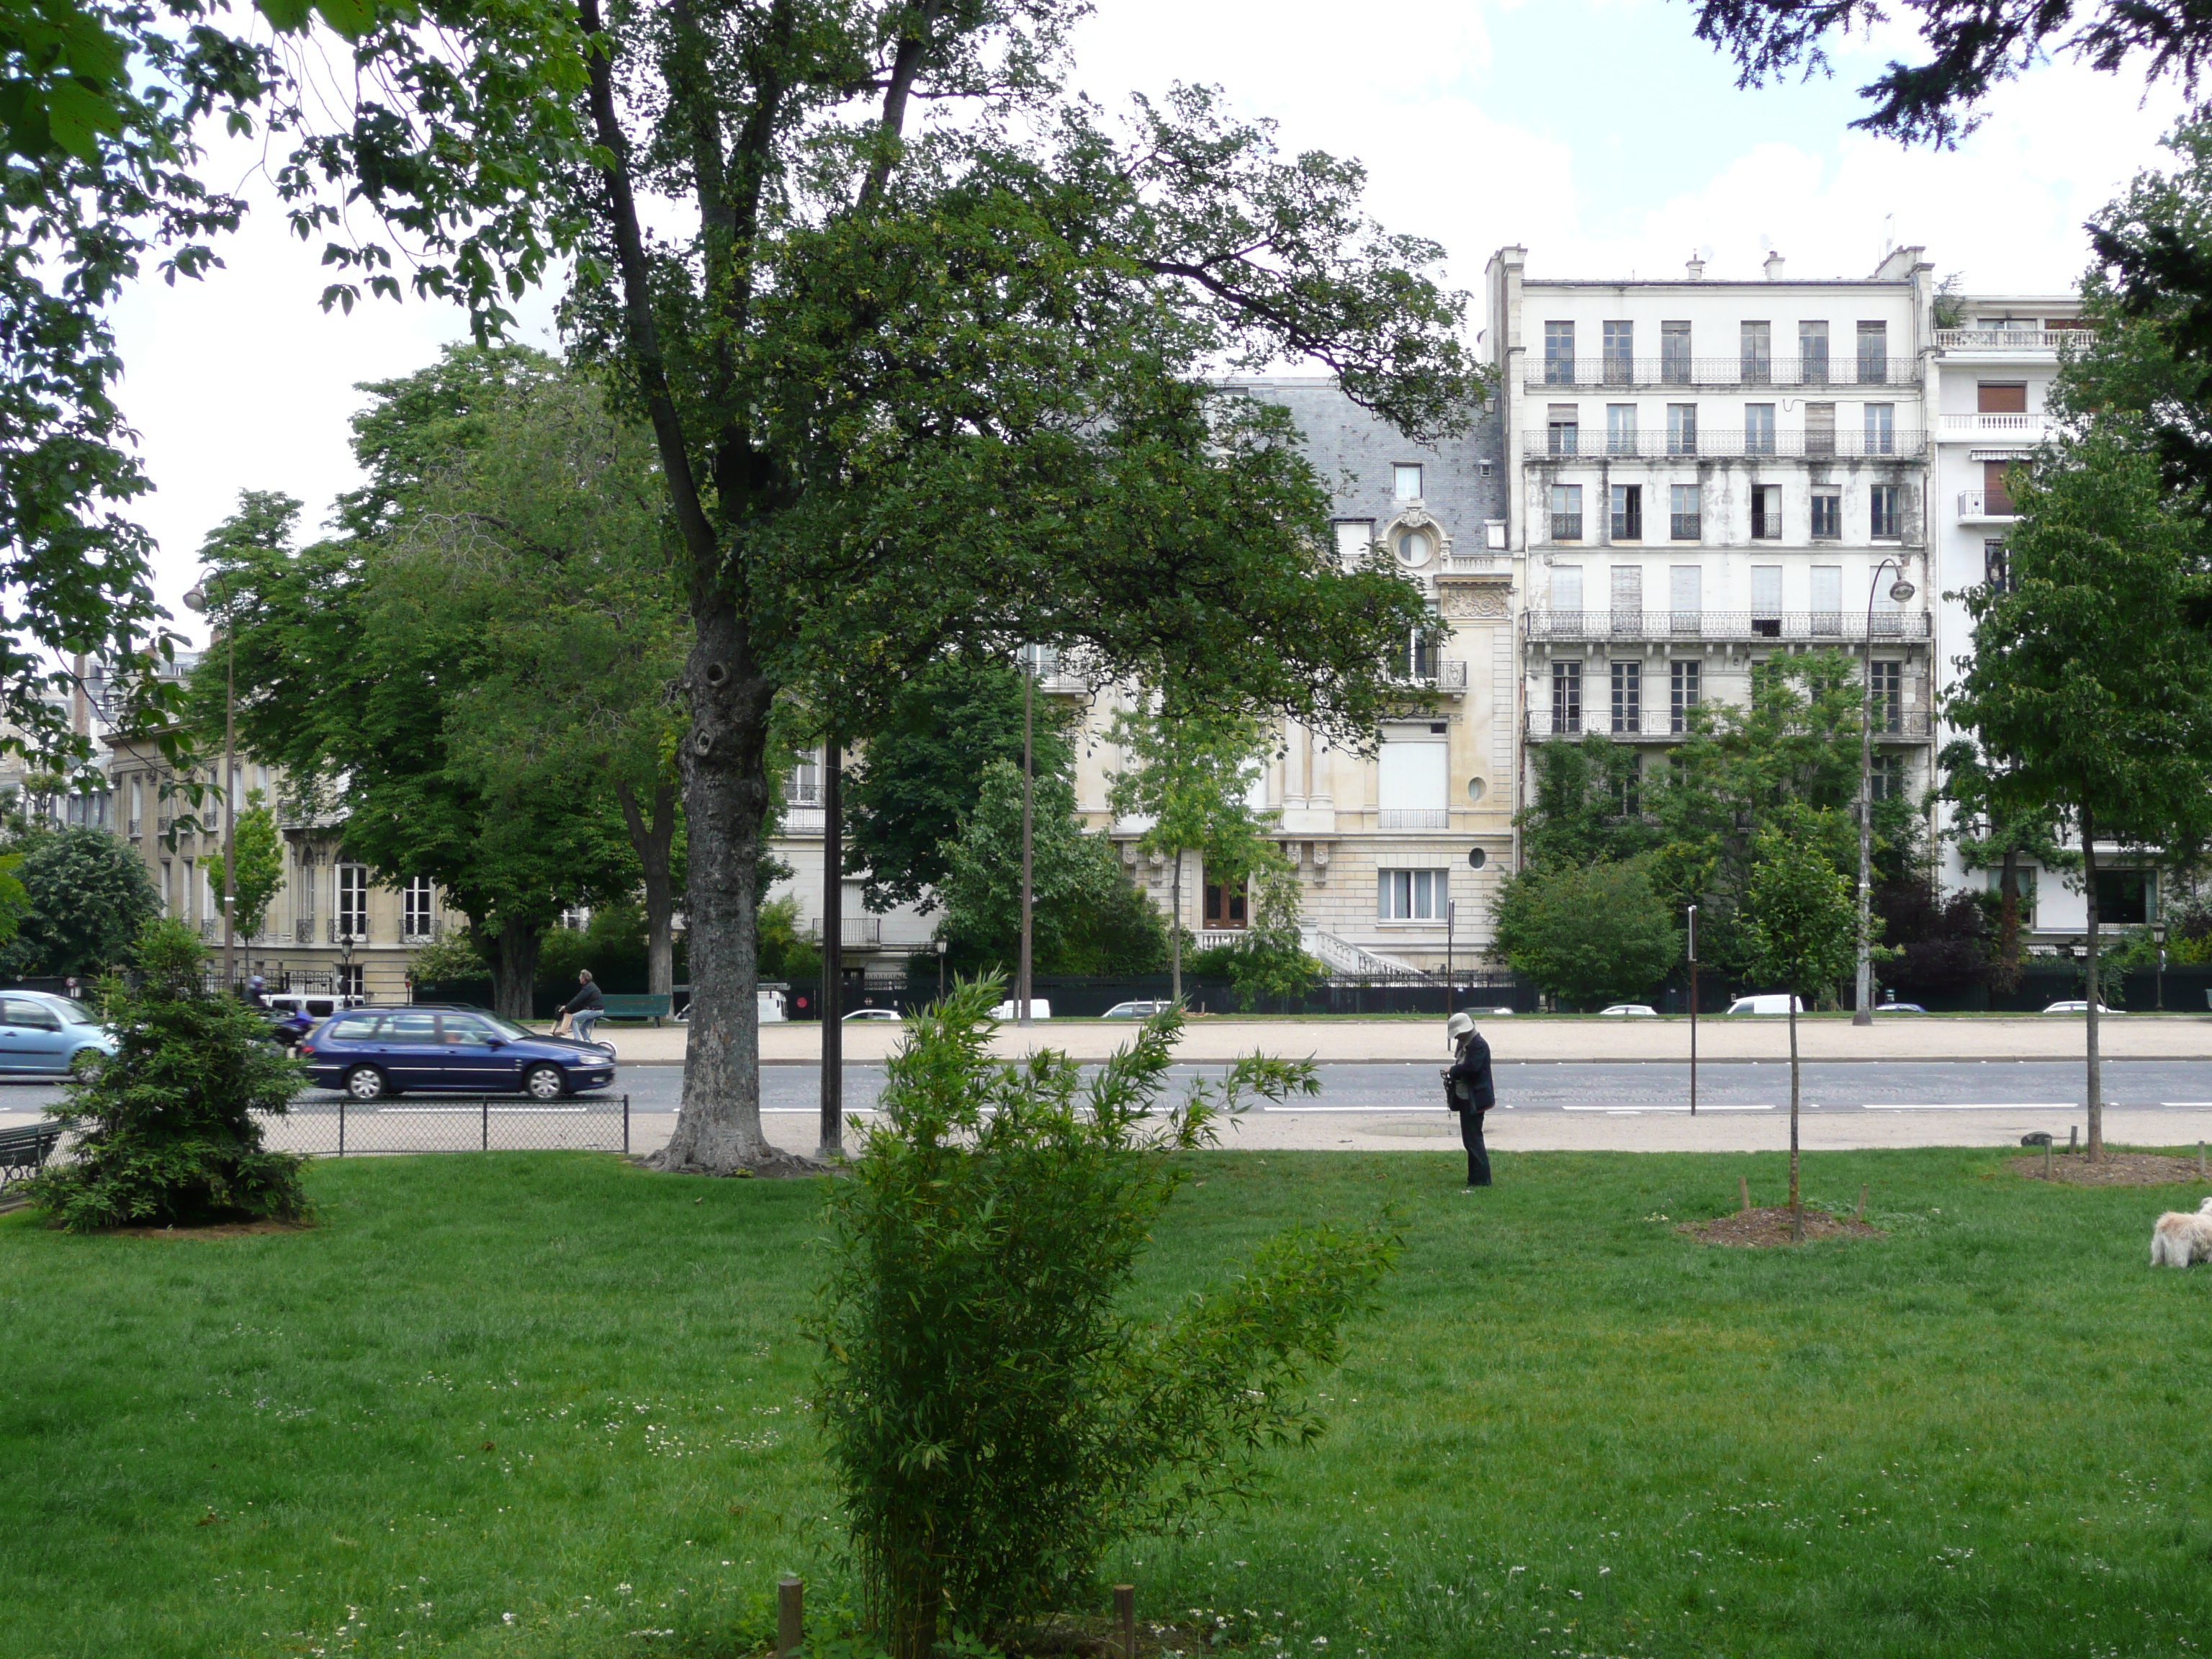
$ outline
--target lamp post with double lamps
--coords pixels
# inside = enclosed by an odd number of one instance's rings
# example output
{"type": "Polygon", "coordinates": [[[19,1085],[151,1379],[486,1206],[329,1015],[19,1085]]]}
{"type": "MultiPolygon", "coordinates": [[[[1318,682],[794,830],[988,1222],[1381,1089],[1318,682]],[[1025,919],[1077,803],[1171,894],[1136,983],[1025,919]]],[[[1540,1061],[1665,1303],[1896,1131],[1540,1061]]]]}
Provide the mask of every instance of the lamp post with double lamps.
{"type": "MultiPolygon", "coordinates": [[[[234,835],[236,804],[233,798],[233,783],[236,772],[234,715],[235,712],[234,651],[228,586],[222,591],[220,612],[226,651],[226,712],[224,765],[221,790],[224,816],[223,860],[223,980],[226,994],[235,987],[234,955],[234,835]]],[[[210,599],[204,584],[197,584],[182,597],[185,606],[198,615],[210,613],[210,599]]]]}
{"type": "Polygon", "coordinates": [[[1889,598],[1900,605],[1913,598],[1916,591],[1897,561],[1887,557],[1878,564],[1870,580],[1866,618],[1864,674],[1863,686],[1862,759],[1859,811],[1858,933],[1856,955],[1855,1025],[1869,1025],[1873,1023],[1870,933],[1871,837],[1871,776],[1873,717],[1874,612],[1877,587],[1884,569],[1895,571],[1897,579],[1887,590],[1889,598]]]}

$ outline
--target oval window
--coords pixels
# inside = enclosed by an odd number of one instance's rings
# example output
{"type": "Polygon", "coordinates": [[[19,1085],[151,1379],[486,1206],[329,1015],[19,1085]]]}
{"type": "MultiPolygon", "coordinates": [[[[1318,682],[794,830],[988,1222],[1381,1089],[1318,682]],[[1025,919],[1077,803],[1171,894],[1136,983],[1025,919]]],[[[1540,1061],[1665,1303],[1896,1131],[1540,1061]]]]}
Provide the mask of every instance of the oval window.
{"type": "Polygon", "coordinates": [[[1401,562],[1409,567],[1415,567],[1426,562],[1429,557],[1431,546],[1430,539],[1425,531],[1413,530],[1404,533],[1400,539],[1398,549],[1401,562]]]}
{"type": "Polygon", "coordinates": [[[1485,867],[1487,860],[1486,850],[1479,847],[1471,849],[1468,856],[1468,861],[1471,868],[1479,870],[1485,867]]]}
{"type": "Polygon", "coordinates": [[[1480,803],[1486,792],[1486,786],[1484,779],[1479,776],[1469,777],[1467,787],[1467,794],[1471,803],[1480,803]]]}

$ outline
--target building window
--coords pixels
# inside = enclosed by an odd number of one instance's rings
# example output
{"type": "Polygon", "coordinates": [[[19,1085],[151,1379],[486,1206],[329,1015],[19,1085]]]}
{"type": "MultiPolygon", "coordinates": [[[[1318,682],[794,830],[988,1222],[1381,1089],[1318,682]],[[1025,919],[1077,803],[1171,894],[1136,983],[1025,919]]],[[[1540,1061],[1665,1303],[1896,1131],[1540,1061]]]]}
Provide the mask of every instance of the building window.
{"type": "Polygon", "coordinates": [[[1876,659],[1871,664],[1870,697],[1874,730],[1890,733],[1900,733],[1903,725],[1903,665],[1901,661],[1876,659]]]}
{"type": "Polygon", "coordinates": [[[1701,664],[1696,660],[1677,660],[1670,663],[1670,731],[1679,734],[1689,730],[1689,712],[1698,705],[1701,690],[1701,664]]]}
{"type": "Polygon", "coordinates": [[[1695,455],[1698,452],[1698,432],[1697,407],[1696,404],[1672,404],[1668,406],[1668,454],[1677,456],[1695,455]]]}
{"type": "Polygon", "coordinates": [[[1575,324],[1571,321],[1547,321],[1545,325],[1545,383],[1551,385],[1575,385],[1575,324]]]}
{"type": "Polygon", "coordinates": [[[339,935],[365,939],[368,928],[368,872],[366,866],[359,864],[342,864],[337,866],[336,927],[339,935]]]}
{"type": "Polygon", "coordinates": [[[1811,604],[1810,630],[1816,635],[1839,635],[1841,632],[1842,589],[1842,567],[1815,565],[1811,568],[1811,604]]]}
{"type": "Polygon", "coordinates": [[[2154,911],[2152,872],[2142,870],[2098,870],[2095,879],[2095,894],[2100,925],[2139,926],[2147,923],[2154,911]]]}
{"type": "Polygon", "coordinates": [[[361,963],[342,964],[336,969],[337,991],[341,997],[358,1001],[365,1000],[364,968],[361,963]]]}
{"type": "Polygon", "coordinates": [[[817,748],[802,751],[798,763],[786,781],[786,804],[801,806],[817,806],[823,805],[822,781],[823,751],[817,748]]]}
{"type": "Polygon", "coordinates": [[[1755,539],[1779,539],[1782,535],[1782,492],[1780,485],[1755,485],[1751,491],[1751,535],[1755,539]]]}
{"type": "Polygon", "coordinates": [[[1581,732],[1582,663],[1572,660],[1559,660],[1553,663],[1553,726],[1555,732],[1573,733],[1581,732]]]}
{"type": "Polygon", "coordinates": [[[1877,802],[1904,798],[1905,791],[1905,757],[1899,755],[1874,756],[1871,763],[1869,784],[1870,799],[1877,802]]]}
{"type": "Polygon", "coordinates": [[[1398,464],[1394,466],[1395,490],[1395,498],[1400,501],[1417,501],[1421,499],[1423,488],[1422,466],[1418,464],[1398,464]]]}
{"type": "Polygon", "coordinates": [[[1740,325],[1740,368],[1741,382],[1749,385],[1770,384],[1771,378],[1771,330],[1770,323],[1763,321],[1745,321],[1740,325]]]}
{"type": "Polygon", "coordinates": [[[1805,406],[1805,453],[1808,456],[1831,456],[1836,453],[1835,404],[1830,403],[1808,403],[1805,406]]]}
{"type": "Polygon", "coordinates": [[[1983,509],[1990,515],[2008,517],[2016,515],[2016,507],[2011,493],[2011,476],[2016,463],[2010,460],[1997,459],[1984,461],[1983,509]]]}
{"type": "Polygon", "coordinates": [[[1634,456],[1637,453],[1637,406],[1632,404],[1614,404],[1607,405],[1607,453],[1617,456],[1634,456]]]}
{"type": "Polygon", "coordinates": [[[1841,495],[1840,491],[1815,489],[1811,495],[1810,536],[1815,539],[1838,539],[1842,536],[1841,495]]]}
{"type": "Polygon", "coordinates": [[[1895,453],[1894,433],[1894,405],[1891,404],[1870,404],[1864,405],[1864,453],[1870,455],[1885,455],[1895,453]]]}
{"type": "Polygon", "coordinates": [[[409,880],[403,891],[404,932],[411,938],[428,937],[434,932],[433,902],[433,884],[429,878],[418,876],[409,880]]]}
{"type": "Polygon", "coordinates": [[[1611,568],[1612,631],[1617,635],[1634,635],[1641,631],[1642,621],[1642,569],[1640,566],[1616,564],[1611,568]]]}
{"type": "Polygon", "coordinates": [[[1340,520],[1334,525],[1336,548],[1340,562],[1346,568],[1356,568],[1364,563],[1370,555],[1374,541],[1374,521],[1370,520],[1340,520]]]}
{"type": "Polygon", "coordinates": [[[1701,567],[1695,565],[1670,566],[1669,605],[1671,615],[1670,631],[1676,634],[1697,634],[1701,629],[1701,567]]]}
{"type": "Polygon", "coordinates": [[[1772,455],[1776,448],[1775,405],[1771,404],[1751,404],[1745,405],[1744,453],[1750,455],[1772,455]]]}
{"type": "Polygon", "coordinates": [[[1582,611],[1583,600],[1582,567],[1577,566],[1555,566],[1553,569],[1550,586],[1552,607],[1555,611],[1577,615],[1582,611]]]}
{"type": "Polygon", "coordinates": [[[1610,485],[1610,532],[1612,539],[1617,542],[1641,540],[1643,534],[1642,504],[1642,485],[1610,485]]]}
{"type": "Polygon", "coordinates": [[[1641,731],[1641,662],[1633,660],[1613,660],[1610,665],[1611,695],[1611,729],[1614,733],[1633,734],[1641,731]]]}
{"type": "Polygon", "coordinates": [[[1667,384],[1685,385],[1691,383],[1693,377],[1691,325],[1687,320],[1662,321],[1661,327],[1661,380],[1667,384]]]}
{"type": "Polygon", "coordinates": [[[1783,567],[1755,564],[1751,569],[1753,633],[1763,637],[1779,637],[1783,614],[1783,567]]]}
{"type": "Polygon", "coordinates": [[[1445,918],[1449,872],[1444,869],[1402,870],[1378,869],[1378,916],[1384,920],[1442,920],[1445,918]]]}
{"type": "MultiPolygon", "coordinates": [[[[2037,869],[2032,866],[2016,866],[2014,873],[2014,888],[2018,920],[2021,927],[2033,928],[2037,885],[2037,869]]],[[[2004,873],[2000,867],[1987,872],[1990,892],[1997,895],[2001,904],[2004,873]]]]}
{"type": "Polygon", "coordinates": [[[1608,385],[1629,385],[1633,381],[1633,322],[1608,320],[1602,324],[1603,367],[1606,381],[1608,385]]]}
{"type": "Polygon", "coordinates": [[[1579,540],[1583,534],[1582,507],[1582,485],[1555,485],[1550,489],[1550,511],[1553,540],[1579,540]]]}
{"type": "Polygon", "coordinates": [[[1550,406],[1548,425],[1548,453],[1553,455],[1572,456],[1578,453],[1578,406],[1572,404],[1553,404],[1550,406]]]}
{"type": "Polygon", "coordinates": [[[1870,489],[1870,537],[1878,540],[1899,538],[1899,486],[1893,485],[1873,485],[1870,489]]]}
{"type": "Polygon", "coordinates": [[[1680,541],[1701,540],[1700,486],[1676,484],[1670,486],[1670,539],[1680,541]]]}
{"type": "Polygon", "coordinates": [[[2026,414],[2027,410],[2027,387],[2025,382],[1983,382],[1977,383],[1977,412],[1986,414],[2026,414]]]}
{"type": "Polygon", "coordinates": [[[1826,321],[1800,321],[1798,327],[1802,379],[1806,385],[1825,385],[1829,378],[1829,326],[1826,321]]]}
{"type": "Polygon", "coordinates": [[[1887,324],[1881,321],[1860,321],[1856,326],[1858,380],[1863,384],[1887,384],[1888,380],[1887,324]]]}
{"type": "Polygon", "coordinates": [[[2002,540],[1985,540],[1984,546],[1984,558],[1985,584],[1993,592],[2008,592],[2011,587],[2007,545],[2002,540]]]}
{"type": "Polygon", "coordinates": [[[161,892],[163,916],[174,919],[179,915],[174,866],[173,860],[161,860],[161,892]]]}

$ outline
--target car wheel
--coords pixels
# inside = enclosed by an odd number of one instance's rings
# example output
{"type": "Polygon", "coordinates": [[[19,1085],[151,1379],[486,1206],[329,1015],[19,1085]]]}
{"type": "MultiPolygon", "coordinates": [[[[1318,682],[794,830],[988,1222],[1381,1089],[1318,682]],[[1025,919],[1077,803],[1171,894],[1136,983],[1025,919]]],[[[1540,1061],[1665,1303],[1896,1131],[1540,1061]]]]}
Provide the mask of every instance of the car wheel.
{"type": "Polygon", "coordinates": [[[69,1074],[76,1082],[88,1082],[96,1077],[106,1064],[107,1057],[98,1048],[86,1048],[78,1050],[70,1057],[68,1066],[69,1074]]]}
{"type": "Polygon", "coordinates": [[[524,1090],[532,1098],[542,1101],[556,1100],[563,1097],[568,1091],[565,1079],[558,1067],[549,1063],[532,1066],[524,1078],[524,1090]]]}
{"type": "Polygon", "coordinates": [[[373,1101],[385,1097],[390,1091],[385,1076],[375,1067],[364,1066],[356,1067],[347,1073],[344,1079],[345,1091],[356,1100],[373,1101]]]}

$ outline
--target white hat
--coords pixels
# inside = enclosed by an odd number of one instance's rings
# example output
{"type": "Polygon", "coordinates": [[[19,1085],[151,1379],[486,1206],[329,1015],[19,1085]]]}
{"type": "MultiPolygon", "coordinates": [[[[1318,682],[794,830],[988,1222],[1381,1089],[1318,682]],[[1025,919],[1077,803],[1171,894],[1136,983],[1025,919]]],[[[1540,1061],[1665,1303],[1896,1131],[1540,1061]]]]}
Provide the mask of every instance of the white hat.
{"type": "Polygon", "coordinates": [[[1447,1034],[1448,1044],[1455,1047],[1464,1037],[1473,1035],[1475,1030],[1475,1022],[1471,1015],[1463,1011],[1451,1015],[1447,1024],[1447,1034]]]}

